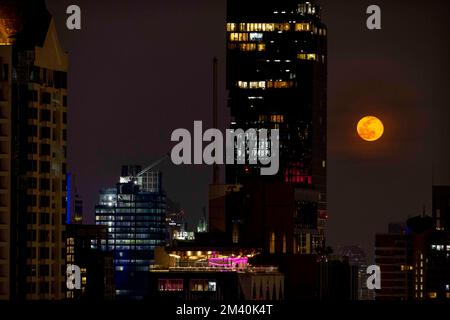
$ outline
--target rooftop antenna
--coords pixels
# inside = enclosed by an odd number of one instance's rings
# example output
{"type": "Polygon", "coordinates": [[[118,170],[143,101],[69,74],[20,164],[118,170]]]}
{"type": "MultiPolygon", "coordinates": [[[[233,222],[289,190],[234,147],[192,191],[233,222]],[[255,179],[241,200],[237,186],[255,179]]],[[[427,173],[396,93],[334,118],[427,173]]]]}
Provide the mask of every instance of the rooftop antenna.
{"type": "MultiPolygon", "coordinates": [[[[217,129],[218,125],[218,60],[215,56],[213,59],[213,102],[212,106],[213,108],[212,117],[213,123],[212,127],[216,129],[217,129]]],[[[218,184],[219,182],[219,177],[220,173],[218,164],[214,163],[213,166],[213,184],[218,184]]]]}

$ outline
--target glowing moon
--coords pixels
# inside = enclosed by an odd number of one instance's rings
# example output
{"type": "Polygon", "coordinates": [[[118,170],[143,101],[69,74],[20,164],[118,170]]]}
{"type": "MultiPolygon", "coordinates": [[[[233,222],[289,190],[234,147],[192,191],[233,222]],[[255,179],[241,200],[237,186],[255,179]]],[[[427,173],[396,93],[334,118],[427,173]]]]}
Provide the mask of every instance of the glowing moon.
{"type": "Polygon", "coordinates": [[[384,127],[382,121],[376,117],[372,116],[365,116],[358,122],[357,127],[357,131],[359,136],[364,140],[372,142],[377,140],[382,136],[384,131],[384,127]]]}

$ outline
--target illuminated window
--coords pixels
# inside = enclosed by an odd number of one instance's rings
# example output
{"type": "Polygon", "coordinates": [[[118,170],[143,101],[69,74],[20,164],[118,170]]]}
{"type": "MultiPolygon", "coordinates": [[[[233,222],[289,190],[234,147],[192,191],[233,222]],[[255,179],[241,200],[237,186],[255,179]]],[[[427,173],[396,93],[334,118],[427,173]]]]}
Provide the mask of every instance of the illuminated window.
{"type": "Polygon", "coordinates": [[[159,279],[158,281],[158,285],[159,291],[183,291],[183,280],[181,279],[159,279]]]}
{"type": "Polygon", "coordinates": [[[260,51],[265,51],[266,47],[267,46],[263,43],[261,43],[257,45],[257,50],[260,51]]]}
{"type": "Polygon", "coordinates": [[[309,175],[309,169],[308,171],[302,163],[291,163],[285,170],[284,174],[285,176],[285,182],[295,183],[306,184],[312,184],[312,176],[309,175]]]}
{"type": "Polygon", "coordinates": [[[249,89],[247,88],[254,89],[265,89],[266,85],[265,81],[249,81],[251,82],[245,81],[238,81],[238,87],[242,89],[249,89]]]}
{"type": "Polygon", "coordinates": [[[437,298],[437,293],[435,292],[429,292],[428,297],[429,295],[429,298],[433,299],[437,298]]]}
{"type": "Polygon", "coordinates": [[[273,23],[240,23],[239,26],[240,31],[258,31],[256,32],[265,31],[274,31],[275,29],[275,24],[273,23]]]}
{"type": "Polygon", "coordinates": [[[270,121],[276,123],[283,123],[284,121],[284,116],[282,115],[271,115],[270,117],[270,121]]]}
{"type": "Polygon", "coordinates": [[[250,36],[250,41],[262,41],[263,37],[263,33],[250,33],[249,38],[250,36]]]}
{"type": "Polygon", "coordinates": [[[230,33],[229,39],[231,40],[229,41],[240,41],[238,42],[248,41],[248,33],[230,33]]]}
{"type": "Polygon", "coordinates": [[[283,235],[283,253],[286,253],[286,235],[283,235]]]}
{"type": "Polygon", "coordinates": [[[236,24],[234,23],[227,23],[227,31],[236,31],[236,24]]]}
{"type": "Polygon", "coordinates": [[[258,46],[254,43],[243,43],[239,45],[239,49],[242,51],[256,51],[257,47],[258,46]]]}
{"type": "Polygon", "coordinates": [[[261,122],[266,122],[267,120],[267,115],[259,115],[258,121],[259,120],[261,122]]]}
{"type": "Polygon", "coordinates": [[[289,31],[290,29],[290,24],[288,23],[278,23],[280,24],[275,24],[275,29],[279,31],[289,31]]]}
{"type": "Polygon", "coordinates": [[[203,279],[194,279],[190,280],[190,291],[216,291],[217,289],[217,285],[216,281],[213,280],[211,281],[203,279]]]}
{"type": "Polygon", "coordinates": [[[238,81],[238,87],[242,89],[246,89],[248,86],[248,82],[242,81],[238,81]]]}
{"type": "Polygon", "coordinates": [[[271,254],[274,254],[275,252],[275,234],[273,231],[270,236],[270,246],[269,250],[271,254]]]}
{"type": "Polygon", "coordinates": [[[290,88],[294,87],[294,81],[267,81],[267,88],[283,89],[290,88]]]}
{"type": "Polygon", "coordinates": [[[84,284],[84,286],[87,282],[87,278],[86,277],[82,277],[82,284],[84,284]]]}
{"type": "Polygon", "coordinates": [[[216,281],[209,281],[208,286],[208,291],[216,291],[217,287],[217,285],[216,281]]]}
{"type": "Polygon", "coordinates": [[[295,31],[310,31],[311,29],[311,25],[308,23],[296,23],[295,26],[295,31]]]}
{"type": "Polygon", "coordinates": [[[311,53],[299,53],[297,56],[298,59],[302,60],[319,61],[318,55],[311,53]]]}

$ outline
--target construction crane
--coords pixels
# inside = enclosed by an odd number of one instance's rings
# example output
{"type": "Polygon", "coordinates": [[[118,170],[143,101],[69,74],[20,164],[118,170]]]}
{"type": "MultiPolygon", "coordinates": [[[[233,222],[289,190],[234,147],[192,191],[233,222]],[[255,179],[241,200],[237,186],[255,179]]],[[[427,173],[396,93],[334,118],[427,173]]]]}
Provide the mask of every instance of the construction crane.
{"type": "Polygon", "coordinates": [[[166,153],[164,156],[157,160],[156,161],[145,168],[138,173],[137,173],[135,177],[132,178],[137,178],[143,175],[147,172],[151,170],[158,165],[164,161],[168,158],[169,158],[169,153],[166,153]]]}
{"type": "Polygon", "coordinates": [[[123,183],[127,183],[132,182],[135,184],[142,184],[142,177],[147,173],[153,169],[168,158],[169,157],[169,153],[168,153],[163,156],[142,170],[141,169],[138,173],[137,171],[137,167],[135,166],[125,166],[128,167],[126,175],[120,177],[120,182],[123,183]]]}

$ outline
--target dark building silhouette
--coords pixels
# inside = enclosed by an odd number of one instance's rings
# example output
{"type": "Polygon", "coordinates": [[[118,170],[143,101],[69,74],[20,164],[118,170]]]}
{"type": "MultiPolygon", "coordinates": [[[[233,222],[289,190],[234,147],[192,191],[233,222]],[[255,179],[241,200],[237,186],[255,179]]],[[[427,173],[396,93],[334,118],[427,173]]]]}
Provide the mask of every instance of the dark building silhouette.
{"type": "Polygon", "coordinates": [[[102,250],[101,245],[103,241],[107,240],[107,226],[73,224],[67,226],[66,250],[67,250],[66,260],[68,265],[73,264],[80,268],[81,286],[80,290],[67,290],[66,295],[66,299],[85,300],[113,300],[115,295],[114,280],[114,272],[113,253],[102,250]]]}
{"type": "MultiPolygon", "coordinates": [[[[275,176],[260,176],[260,165],[228,165],[226,169],[226,186],[213,186],[210,199],[212,207],[210,221],[211,231],[225,231],[234,242],[245,242],[258,233],[259,243],[265,250],[270,251],[271,243],[280,248],[286,247],[285,252],[312,253],[324,244],[324,222],[326,218],[326,57],[326,28],[320,19],[320,8],[308,2],[298,1],[239,1],[229,0],[227,11],[227,88],[229,92],[229,105],[233,121],[231,127],[235,129],[280,129],[280,169],[275,176]],[[257,230],[257,225],[261,225],[258,210],[266,210],[265,206],[254,207],[259,200],[279,203],[278,208],[267,209],[267,215],[273,214],[286,217],[290,222],[284,225],[282,230],[269,230],[270,224],[266,224],[266,228],[257,230]],[[252,188],[264,191],[269,200],[258,197],[249,199],[248,194],[253,193],[252,188]],[[242,205],[239,201],[251,201],[252,205],[242,205]],[[234,209],[244,206],[252,212],[234,209]],[[235,185],[232,193],[229,187],[235,185]]],[[[247,156],[256,150],[247,150],[247,156]]]]}
{"type": "Polygon", "coordinates": [[[435,218],[423,215],[407,219],[407,223],[394,228],[390,225],[390,234],[376,234],[376,263],[381,269],[381,289],[376,291],[376,300],[442,300],[449,301],[450,297],[450,233],[437,226],[435,218]]]}
{"type": "Polygon", "coordinates": [[[67,79],[68,57],[59,44],[54,20],[46,9],[45,1],[1,0],[0,6],[0,221],[0,299],[40,299],[57,300],[65,297],[65,244],[67,145],[67,79]]]}
{"type": "Polygon", "coordinates": [[[432,199],[432,213],[435,220],[436,226],[437,229],[442,230],[450,231],[450,186],[433,186],[432,193],[433,194],[432,199]]]}
{"type": "Polygon", "coordinates": [[[340,258],[347,259],[351,269],[352,274],[351,277],[353,279],[355,275],[356,277],[355,281],[352,285],[352,300],[374,300],[374,291],[367,288],[367,283],[368,273],[367,275],[368,259],[366,254],[359,246],[351,245],[348,246],[344,246],[338,247],[335,254],[340,258]]]}
{"type": "Polygon", "coordinates": [[[375,261],[376,265],[380,266],[381,272],[381,289],[376,291],[376,300],[408,300],[413,298],[413,272],[411,262],[413,258],[413,250],[411,240],[411,235],[403,233],[388,233],[386,234],[377,234],[375,240],[375,261]]]}

